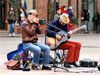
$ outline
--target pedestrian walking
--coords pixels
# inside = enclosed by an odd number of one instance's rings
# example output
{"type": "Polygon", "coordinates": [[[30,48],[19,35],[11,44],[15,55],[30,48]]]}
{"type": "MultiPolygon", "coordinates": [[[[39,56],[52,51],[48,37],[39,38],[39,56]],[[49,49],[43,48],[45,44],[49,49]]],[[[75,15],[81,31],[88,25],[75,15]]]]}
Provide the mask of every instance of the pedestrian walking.
{"type": "Polygon", "coordinates": [[[83,19],[84,23],[87,27],[85,31],[85,33],[87,33],[88,35],[89,31],[89,25],[88,25],[90,17],[89,10],[84,9],[83,12],[84,21],[83,19]]]}
{"type": "Polygon", "coordinates": [[[9,36],[15,36],[14,30],[14,26],[16,22],[17,24],[17,19],[16,12],[12,6],[11,6],[10,10],[9,10],[7,18],[6,23],[9,23],[10,27],[10,32],[9,36]]]}

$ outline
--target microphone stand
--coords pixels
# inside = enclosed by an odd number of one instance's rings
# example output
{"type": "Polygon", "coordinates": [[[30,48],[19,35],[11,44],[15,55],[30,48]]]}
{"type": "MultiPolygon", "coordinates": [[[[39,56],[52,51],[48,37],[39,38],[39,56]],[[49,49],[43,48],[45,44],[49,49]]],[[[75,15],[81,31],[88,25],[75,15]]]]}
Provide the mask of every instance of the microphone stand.
{"type": "Polygon", "coordinates": [[[45,25],[45,24],[54,28],[55,28],[55,32],[57,28],[59,31],[62,31],[66,33],[66,34],[69,33],[59,28],[54,25],[50,24],[45,21],[45,19],[40,19],[42,20],[38,20],[40,24],[45,25]]]}

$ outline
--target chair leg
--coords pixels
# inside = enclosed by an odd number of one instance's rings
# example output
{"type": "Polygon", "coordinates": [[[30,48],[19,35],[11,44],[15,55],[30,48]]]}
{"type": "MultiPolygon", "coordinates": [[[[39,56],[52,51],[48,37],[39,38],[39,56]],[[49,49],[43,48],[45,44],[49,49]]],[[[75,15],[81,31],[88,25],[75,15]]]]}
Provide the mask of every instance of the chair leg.
{"type": "MultiPolygon", "coordinates": [[[[34,62],[33,60],[34,58],[34,53],[32,51],[28,50],[27,51],[28,55],[28,59],[24,66],[26,66],[28,64],[30,65],[28,66],[31,70],[32,68],[32,66],[34,62]]],[[[40,65],[44,63],[43,62],[44,59],[41,52],[41,58],[40,56],[39,61],[42,61],[41,63],[39,62],[39,67],[41,70],[41,66],[40,65]]]]}
{"type": "MultiPolygon", "coordinates": [[[[56,72],[56,68],[62,69],[68,71],[70,71],[68,69],[61,66],[61,67],[57,67],[60,65],[58,64],[60,63],[56,63],[56,59],[59,58],[58,53],[57,55],[57,50],[55,50],[54,53],[54,61],[53,65],[54,69],[54,72],[56,72]]],[[[63,58],[62,62],[60,62],[61,65],[64,63],[64,56],[61,57],[63,58]]]]}

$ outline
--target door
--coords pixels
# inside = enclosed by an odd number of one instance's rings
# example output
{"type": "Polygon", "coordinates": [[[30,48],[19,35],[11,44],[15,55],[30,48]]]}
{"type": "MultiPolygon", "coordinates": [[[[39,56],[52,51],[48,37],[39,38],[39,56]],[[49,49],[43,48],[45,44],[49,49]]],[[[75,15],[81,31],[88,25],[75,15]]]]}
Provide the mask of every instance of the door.
{"type": "Polygon", "coordinates": [[[90,17],[89,26],[90,30],[93,30],[94,29],[93,26],[94,28],[93,24],[94,25],[92,21],[93,16],[94,18],[95,8],[95,0],[88,0],[88,6],[89,4],[88,8],[90,13],[90,17]]]}

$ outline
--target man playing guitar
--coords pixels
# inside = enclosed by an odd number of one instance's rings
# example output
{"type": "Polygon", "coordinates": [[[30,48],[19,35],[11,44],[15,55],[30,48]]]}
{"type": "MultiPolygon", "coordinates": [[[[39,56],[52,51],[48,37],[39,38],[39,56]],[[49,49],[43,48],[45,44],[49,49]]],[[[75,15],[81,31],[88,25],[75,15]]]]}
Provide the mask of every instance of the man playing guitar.
{"type": "MultiPolygon", "coordinates": [[[[58,48],[62,50],[68,50],[68,51],[65,61],[64,66],[68,68],[71,68],[71,64],[72,65],[76,67],[79,67],[79,64],[78,66],[76,62],[78,61],[80,53],[81,44],[78,42],[74,42],[67,40],[65,41],[67,42],[62,43],[58,48]]],[[[57,34],[55,34],[62,30],[63,31],[67,33],[68,31],[67,26],[69,22],[69,20],[68,15],[63,13],[60,17],[59,19],[55,20],[54,20],[49,24],[51,25],[48,25],[46,32],[48,37],[52,37],[57,39],[55,40],[59,40],[57,41],[62,40],[62,36],[61,36],[57,34]]],[[[71,35],[73,34],[68,34],[68,39],[71,35]]],[[[51,44],[49,43],[49,45],[53,45],[51,44]]],[[[51,42],[53,41],[51,40],[50,40],[51,42]]]]}

